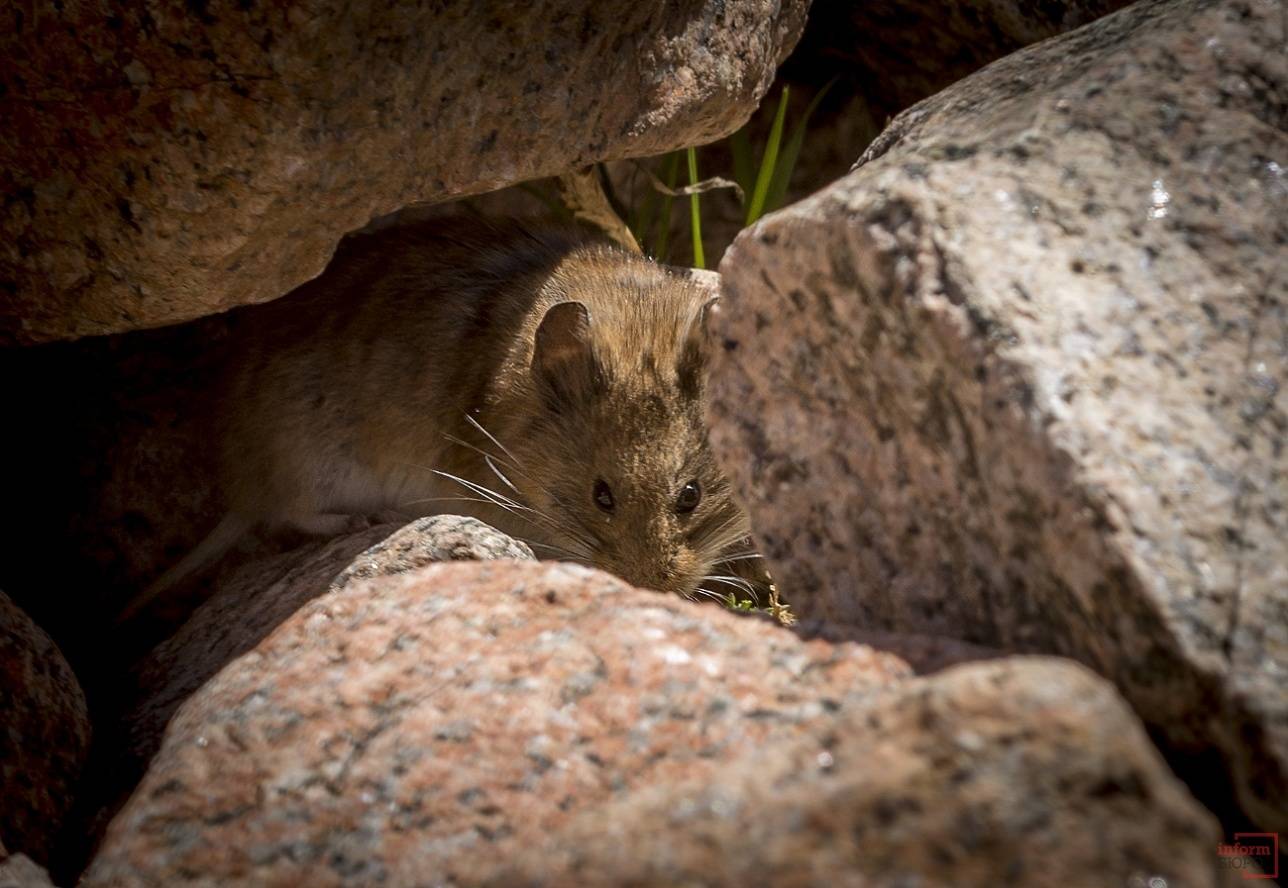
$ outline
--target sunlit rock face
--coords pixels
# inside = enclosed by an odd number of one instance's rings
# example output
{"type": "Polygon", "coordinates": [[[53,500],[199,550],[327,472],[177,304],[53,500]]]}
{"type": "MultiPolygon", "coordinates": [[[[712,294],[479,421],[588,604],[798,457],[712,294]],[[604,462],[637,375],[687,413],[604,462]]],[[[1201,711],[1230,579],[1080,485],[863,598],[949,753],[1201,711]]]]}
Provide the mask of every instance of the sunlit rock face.
{"type": "Polygon", "coordinates": [[[164,325],[280,296],[321,272],[342,235],[405,205],[477,193],[607,159],[647,155],[712,141],[734,130],[750,115],[801,32],[807,4],[801,0],[491,4],[284,2],[198,4],[169,0],[145,5],[15,4],[0,14],[0,192],[0,344],[39,342],[164,325]]]}
{"type": "MultiPolygon", "coordinates": [[[[740,758],[753,768],[766,747],[808,734],[854,699],[912,677],[902,660],[860,645],[804,641],[775,623],[625,585],[607,574],[575,565],[513,561],[429,565],[404,572],[394,538],[357,557],[328,593],[303,606],[269,635],[205,683],[177,710],[143,781],[110,826],[85,885],[181,884],[194,872],[207,884],[471,884],[581,814],[649,787],[709,777],[724,763],[740,758]]],[[[220,624],[206,620],[211,632],[184,638],[196,652],[220,624]]]]}
{"type": "Polygon", "coordinates": [[[802,616],[885,629],[950,634],[1002,649],[1068,653],[1111,677],[1176,755],[1218,748],[1245,814],[1268,830],[1288,828],[1288,525],[1288,394],[1288,302],[1282,265],[1288,228],[1282,158],[1288,155],[1281,98],[1288,85],[1281,4],[1245,1],[1143,3],[1001,60],[900,115],[843,180],[741,234],[721,263],[726,298],[716,328],[723,345],[713,369],[712,440],[744,499],[779,583],[802,616]]]}

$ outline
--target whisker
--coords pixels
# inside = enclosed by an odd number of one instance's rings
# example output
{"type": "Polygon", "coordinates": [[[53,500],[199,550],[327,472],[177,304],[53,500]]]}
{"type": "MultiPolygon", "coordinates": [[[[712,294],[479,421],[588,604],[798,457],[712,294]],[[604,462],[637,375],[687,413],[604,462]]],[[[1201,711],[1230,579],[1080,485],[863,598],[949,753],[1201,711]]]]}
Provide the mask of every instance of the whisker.
{"type": "MultiPolygon", "coordinates": [[[[550,516],[539,510],[524,504],[495,490],[449,473],[435,470],[435,474],[449,479],[486,498],[495,505],[517,514],[514,510],[526,512],[537,517],[542,525],[553,530],[559,530],[558,526],[550,516]]],[[[516,488],[514,493],[522,495],[516,488]]],[[[502,478],[509,485],[508,479],[502,478]]]]}
{"type": "MultiPolygon", "coordinates": [[[[535,527],[544,527],[557,531],[558,529],[550,519],[538,510],[525,506],[483,486],[444,472],[436,471],[436,473],[460,484],[483,497],[482,503],[496,506],[535,527]],[[529,518],[521,512],[525,512],[535,517],[529,518]]],[[[589,554],[578,556],[589,559],[589,554]]],[[[574,536],[565,532],[564,536],[574,536]]]]}
{"type": "Polygon", "coordinates": [[[751,594],[755,595],[755,589],[753,585],[745,579],[729,576],[719,576],[710,575],[703,577],[703,581],[711,581],[733,586],[744,590],[751,594]]]}
{"type": "Polygon", "coordinates": [[[490,455],[485,455],[484,460],[489,469],[508,487],[517,495],[522,495],[512,482],[500,470],[490,455]]]}
{"type": "MultiPolygon", "coordinates": [[[[572,559],[588,561],[591,557],[589,553],[584,551],[577,551],[571,548],[548,543],[540,543],[525,538],[523,542],[532,547],[546,549],[568,556],[572,559]]],[[[475,497],[433,497],[407,501],[401,505],[414,505],[429,502],[468,502],[489,505],[501,505],[492,500],[475,497]]],[[[515,517],[534,525],[538,523],[522,515],[516,514],[515,517]]]]}
{"type": "MultiPolygon", "coordinates": [[[[432,502],[470,502],[500,508],[535,528],[543,528],[564,538],[569,543],[564,546],[523,540],[530,545],[568,556],[572,560],[584,563],[593,561],[594,544],[574,528],[563,526],[551,516],[542,511],[487,486],[447,472],[404,461],[408,466],[426,471],[460,485],[475,496],[421,498],[404,502],[404,506],[432,502]]],[[[476,446],[449,435],[444,437],[480,454],[488,468],[519,498],[524,495],[499,467],[498,463],[523,474],[519,467],[476,446]]],[[[470,422],[513,459],[513,454],[473,419],[467,416],[470,422]]]]}
{"type": "Polygon", "coordinates": [[[712,561],[721,561],[720,553],[733,548],[741,544],[745,547],[748,541],[748,536],[745,518],[739,513],[735,512],[727,515],[704,535],[702,546],[704,553],[710,556],[712,561]]]}
{"type": "Polygon", "coordinates": [[[530,540],[523,540],[528,546],[535,548],[546,549],[569,557],[557,560],[578,560],[581,556],[569,549],[552,544],[540,543],[530,540]]]}
{"type": "Polygon", "coordinates": [[[744,536],[739,529],[734,529],[735,533],[720,535],[719,528],[700,542],[703,555],[715,563],[727,560],[722,554],[740,541],[744,536]]]}
{"type": "Polygon", "coordinates": [[[537,519],[531,522],[574,542],[581,551],[574,552],[575,557],[590,560],[595,544],[581,529],[566,525],[552,516],[527,504],[527,499],[501,468],[518,473],[531,480],[531,476],[524,472],[521,460],[504,444],[474,417],[467,413],[463,415],[467,422],[503,453],[508,460],[486,450],[452,436],[447,437],[480,455],[491,472],[523,502],[480,484],[441,471],[437,473],[492,501],[495,505],[508,510],[519,509],[533,516],[537,519]]]}
{"type": "Polygon", "coordinates": [[[472,451],[486,458],[492,458],[502,462],[509,462],[488,451],[452,434],[443,433],[443,438],[452,443],[472,451]]]}
{"type": "Polygon", "coordinates": [[[463,497],[432,497],[403,502],[403,505],[413,505],[430,502],[468,502],[494,506],[504,509],[520,520],[534,526],[540,526],[539,522],[509,508],[502,503],[489,498],[463,497]]]}
{"type": "Polygon", "coordinates": [[[438,502],[468,502],[493,505],[492,501],[473,497],[429,497],[405,501],[398,504],[402,506],[417,505],[425,503],[438,502]]]}
{"type": "Polygon", "coordinates": [[[426,472],[433,473],[435,470],[428,466],[404,460],[398,460],[399,463],[405,466],[426,472]]]}
{"type": "Polygon", "coordinates": [[[440,470],[433,470],[435,474],[458,483],[486,498],[490,499],[497,505],[508,510],[519,510],[536,513],[536,510],[529,508],[498,492],[487,487],[440,470]]]}
{"type": "Polygon", "coordinates": [[[695,591],[699,594],[712,599],[722,604],[727,604],[728,600],[727,596],[721,596],[710,590],[699,586],[695,591]]]}
{"type": "Polygon", "coordinates": [[[484,435],[512,460],[517,466],[520,462],[508,448],[507,448],[475,419],[467,413],[464,418],[480,432],[484,435]]]}
{"type": "Polygon", "coordinates": [[[720,557],[718,563],[752,560],[763,559],[763,556],[757,553],[751,552],[742,554],[723,556],[720,557]]]}

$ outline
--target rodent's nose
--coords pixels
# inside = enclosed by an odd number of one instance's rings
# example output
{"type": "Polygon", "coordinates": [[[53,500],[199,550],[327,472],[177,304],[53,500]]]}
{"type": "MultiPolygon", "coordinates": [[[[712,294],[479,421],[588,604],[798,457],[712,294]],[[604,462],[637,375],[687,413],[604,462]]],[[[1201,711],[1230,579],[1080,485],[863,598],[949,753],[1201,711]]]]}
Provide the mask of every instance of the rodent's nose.
{"type": "Polygon", "coordinates": [[[687,595],[693,593],[699,584],[698,577],[692,574],[682,558],[673,556],[665,561],[653,564],[651,570],[642,570],[636,579],[629,580],[633,585],[671,594],[687,595]]]}
{"type": "Polygon", "coordinates": [[[634,586],[666,592],[675,591],[676,575],[674,561],[649,563],[642,560],[626,564],[621,564],[610,567],[610,571],[634,586]]]}
{"type": "Polygon", "coordinates": [[[650,528],[648,532],[628,541],[620,540],[621,548],[604,553],[604,568],[634,586],[668,593],[685,595],[693,592],[699,583],[701,567],[697,562],[695,554],[687,546],[674,544],[664,528],[650,528]]]}

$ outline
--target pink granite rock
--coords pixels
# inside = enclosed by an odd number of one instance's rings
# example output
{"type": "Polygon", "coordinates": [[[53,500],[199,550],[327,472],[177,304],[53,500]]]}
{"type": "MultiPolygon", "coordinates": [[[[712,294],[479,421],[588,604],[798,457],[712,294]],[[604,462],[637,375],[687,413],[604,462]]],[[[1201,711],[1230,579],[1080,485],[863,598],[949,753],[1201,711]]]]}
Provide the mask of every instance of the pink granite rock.
{"type": "Polygon", "coordinates": [[[1071,655],[1113,680],[1181,765],[1189,762],[1216,806],[1232,786],[1245,815],[1269,831],[1288,828],[1288,335],[1283,109],[1288,77],[1282,2],[1212,2],[1144,2],[999,61],[901,114],[847,178],[743,232],[720,264],[726,294],[716,334],[724,341],[712,369],[712,441],[743,499],[783,592],[802,616],[898,632],[952,635],[989,647],[1071,655]]]}
{"type": "Polygon", "coordinates": [[[703,777],[648,788],[583,813],[564,829],[525,849],[516,862],[479,861],[477,882],[499,886],[747,886],[981,886],[1170,888],[1237,884],[1214,853],[1222,831],[1166,767],[1133,714],[1109,684],[1067,660],[1016,658],[960,667],[881,691],[812,723],[811,730],[755,750],[703,777]]]}
{"type": "Polygon", "coordinates": [[[310,542],[284,553],[228,567],[209,580],[213,593],[174,634],[155,648],[135,669],[135,700],[123,721],[129,737],[126,750],[128,760],[143,767],[160,745],[163,730],[178,706],[230,662],[254,649],[273,631],[299,609],[325,593],[361,579],[401,574],[433,562],[469,560],[535,560],[529,547],[472,518],[444,515],[418,519],[401,528],[390,523],[329,540],[310,542]]]}
{"type": "Polygon", "coordinates": [[[607,575],[572,565],[491,562],[429,566],[410,573],[351,583],[303,607],[252,651],[232,663],[181,706],[147,775],[110,827],[84,885],[221,884],[423,884],[444,881],[484,860],[500,860],[607,800],[648,786],[712,774],[720,764],[806,731],[813,720],[875,689],[910,676],[902,660],[854,645],[805,642],[773,623],[628,587],[607,575]]]}

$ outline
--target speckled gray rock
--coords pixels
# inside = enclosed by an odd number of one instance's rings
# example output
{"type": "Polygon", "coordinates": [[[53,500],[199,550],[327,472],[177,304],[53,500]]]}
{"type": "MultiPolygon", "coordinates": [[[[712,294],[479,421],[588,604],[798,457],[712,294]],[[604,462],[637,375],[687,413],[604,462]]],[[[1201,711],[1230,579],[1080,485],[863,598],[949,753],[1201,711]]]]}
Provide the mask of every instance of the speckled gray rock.
{"type": "Polygon", "coordinates": [[[35,342],[163,325],[279,296],[321,272],[340,236],[405,205],[476,193],[606,159],[647,155],[715,139],[736,129],[753,110],[804,25],[805,0],[705,0],[622,2],[455,3],[307,0],[220,4],[160,0],[147,4],[8,4],[0,14],[0,190],[0,342],[35,342]]]}
{"type": "Polygon", "coordinates": [[[1288,304],[1284,94],[1288,89],[1283,4],[1266,0],[1143,3],[998,62],[900,116],[847,178],[742,234],[721,265],[727,298],[717,328],[724,345],[712,369],[712,441],[745,500],[776,577],[799,614],[882,629],[954,635],[992,647],[1071,654],[1111,678],[1172,749],[1183,754],[1217,747],[1247,815],[1267,829],[1288,830],[1288,385],[1288,304]]]}
{"type": "Polygon", "coordinates": [[[83,886],[272,884],[324,886],[347,884],[419,885],[449,883],[454,873],[506,858],[586,810],[645,786],[712,774],[719,764],[805,731],[811,721],[867,692],[910,677],[906,663],[863,647],[803,641],[774,623],[626,586],[605,574],[574,565],[498,561],[433,565],[395,576],[354,582],[303,607],[249,654],[231,664],[178,709],[146,777],[111,825],[83,886]]]}
{"type": "Polygon", "coordinates": [[[0,591],[0,842],[15,854],[19,852],[47,864],[53,840],[74,799],[74,791],[88,753],[91,731],[85,697],[69,665],[52,639],[4,594],[0,591]]]}
{"type": "Polygon", "coordinates": [[[361,554],[332,581],[331,589],[340,589],[357,580],[405,573],[430,563],[467,560],[537,560],[529,546],[472,517],[449,515],[438,515],[417,519],[361,554]]]}
{"type": "Polygon", "coordinates": [[[498,886],[747,886],[981,886],[1207,886],[1236,883],[1213,854],[1221,830],[1165,766],[1134,715],[1108,684],[1068,661],[1018,658],[962,667],[883,691],[815,724],[812,732],[757,750],[700,781],[656,787],[590,811],[493,874],[487,883],[498,886]]]}

